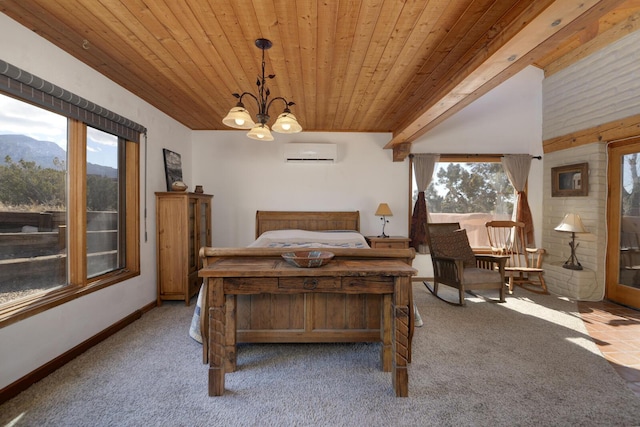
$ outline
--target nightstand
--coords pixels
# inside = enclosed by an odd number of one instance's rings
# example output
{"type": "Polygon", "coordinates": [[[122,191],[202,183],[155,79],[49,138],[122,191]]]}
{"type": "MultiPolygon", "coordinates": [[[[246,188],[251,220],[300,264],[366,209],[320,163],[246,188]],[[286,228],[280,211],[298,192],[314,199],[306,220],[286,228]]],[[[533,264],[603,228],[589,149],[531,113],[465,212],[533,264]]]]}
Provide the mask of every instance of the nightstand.
{"type": "Polygon", "coordinates": [[[367,242],[371,248],[385,248],[402,249],[409,248],[410,239],[405,237],[399,236],[391,236],[386,238],[374,236],[364,236],[367,242]]]}

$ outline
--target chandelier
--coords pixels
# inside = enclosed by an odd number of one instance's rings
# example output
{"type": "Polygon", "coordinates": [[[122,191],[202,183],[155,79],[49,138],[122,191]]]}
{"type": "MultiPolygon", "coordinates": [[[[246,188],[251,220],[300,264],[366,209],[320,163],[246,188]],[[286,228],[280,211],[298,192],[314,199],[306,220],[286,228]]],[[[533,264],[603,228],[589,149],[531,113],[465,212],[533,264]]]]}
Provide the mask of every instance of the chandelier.
{"type": "Polygon", "coordinates": [[[272,74],[265,77],[265,50],[272,48],[272,43],[269,39],[260,38],[255,41],[255,45],[262,50],[262,76],[257,78],[258,96],[248,92],[244,92],[241,94],[233,93],[233,96],[238,99],[236,106],[232,108],[222,122],[227,126],[238,129],[251,129],[247,134],[249,138],[266,141],[271,141],[274,139],[267,124],[270,117],[268,113],[272,103],[277,100],[283,101],[285,105],[284,111],[278,117],[272,127],[273,131],[281,133],[294,133],[301,132],[302,128],[295,117],[288,108],[296,104],[293,102],[288,102],[284,97],[276,97],[270,100],[270,91],[266,86],[266,78],[272,79],[276,76],[272,74]],[[248,96],[252,98],[256,101],[258,109],[257,119],[255,123],[242,102],[244,96],[248,96]]]}

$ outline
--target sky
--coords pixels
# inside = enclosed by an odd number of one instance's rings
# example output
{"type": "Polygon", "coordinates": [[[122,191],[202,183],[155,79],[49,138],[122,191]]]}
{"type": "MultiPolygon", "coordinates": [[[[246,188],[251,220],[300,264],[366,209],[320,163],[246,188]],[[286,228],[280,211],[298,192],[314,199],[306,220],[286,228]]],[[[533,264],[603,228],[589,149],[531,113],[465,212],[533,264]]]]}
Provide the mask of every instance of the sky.
{"type": "MultiPolygon", "coordinates": [[[[0,94],[0,134],[10,134],[25,135],[37,140],[54,142],[67,152],[67,118],[4,95],[0,94]]],[[[117,168],[117,137],[94,129],[89,128],[87,138],[87,162],[117,168]]]]}

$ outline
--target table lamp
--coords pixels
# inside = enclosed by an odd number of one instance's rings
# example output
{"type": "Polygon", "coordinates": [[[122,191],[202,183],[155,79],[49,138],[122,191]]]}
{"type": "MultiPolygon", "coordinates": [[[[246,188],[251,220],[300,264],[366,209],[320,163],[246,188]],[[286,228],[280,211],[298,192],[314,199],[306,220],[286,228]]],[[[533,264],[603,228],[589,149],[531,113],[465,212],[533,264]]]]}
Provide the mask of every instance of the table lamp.
{"type": "Polygon", "coordinates": [[[389,236],[385,234],[385,226],[389,221],[385,218],[388,216],[392,216],[392,212],[389,207],[387,203],[380,203],[375,213],[376,216],[381,216],[381,220],[383,221],[382,232],[383,233],[377,237],[388,238],[389,236]]]}
{"type": "Polygon", "coordinates": [[[569,244],[571,248],[571,255],[568,260],[564,263],[563,267],[572,270],[582,270],[583,268],[577,258],[575,251],[578,245],[575,241],[575,233],[587,233],[579,214],[570,213],[565,215],[562,221],[555,229],[556,231],[567,232],[571,232],[571,240],[569,244]]]}

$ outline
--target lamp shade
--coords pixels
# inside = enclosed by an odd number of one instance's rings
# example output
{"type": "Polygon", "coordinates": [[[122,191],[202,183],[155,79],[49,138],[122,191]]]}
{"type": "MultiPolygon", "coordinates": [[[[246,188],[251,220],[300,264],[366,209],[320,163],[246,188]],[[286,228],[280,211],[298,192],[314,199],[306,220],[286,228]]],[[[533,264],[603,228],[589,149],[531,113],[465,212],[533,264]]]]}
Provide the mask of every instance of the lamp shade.
{"type": "Polygon", "coordinates": [[[392,216],[392,212],[389,207],[387,203],[380,203],[375,213],[376,216],[392,216]]]}
{"type": "Polygon", "coordinates": [[[256,140],[265,141],[273,141],[274,139],[270,131],[268,126],[265,124],[256,124],[247,134],[248,137],[256,140]]]}
{"type": "Polygon", "coordinates": [[[302,131],[302,127],[300,125],[297,121],[296,117],[289,111],[285,110],[286,111],[279,115],[276,121],[272,126],[272,130],[281,133],[297,133],[302,131]]]}
{"type": "Polygon", "coordinates": [[[246,109],[241,105],[237,105],[232,108],[222,122],[227,126],[238,129],[252,129],[255,125],[250,115],[246,109]]]}
{"type": "Polygon", "coordinates": [[[586,233],[588,232],[585,228],[579,215],[574,213],[566,214],[562,221],[555,229],[557,231],[577,233],[586,233]]]}

